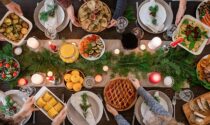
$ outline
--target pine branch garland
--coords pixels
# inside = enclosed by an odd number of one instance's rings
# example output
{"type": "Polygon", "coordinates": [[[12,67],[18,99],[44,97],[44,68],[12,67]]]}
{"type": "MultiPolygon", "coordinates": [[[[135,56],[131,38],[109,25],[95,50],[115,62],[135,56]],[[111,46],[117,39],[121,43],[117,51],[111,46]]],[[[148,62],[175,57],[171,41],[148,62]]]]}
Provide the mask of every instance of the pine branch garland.
{"type": "MultiPolygon", "coordinates": [[[[110,52],[105,52],[103,56],[99,60],[93,61],[89,61],[81,57],[74,63],[70,64],[64,63],[60,58],[58,54],[54,54],[46,50],[37,53],[29,50],[26,46],[23,46],[23,54],[19,56],[15,57],[19,62],[21,66],[21,71],[20,76],[16,79],[27,75],[31,75],[36,72],[46,72],[50,70],[62,74],[66,72],[66,70],[73,69],[79,69],[87,75],[91,75],[102,74],[104,73],[103,68],[104,65],[108,65],[112,72],[111,77],[114,77],[115,75],[126,76],[130,73],[134,74],[137,78],[141,78],[142,76],[146,76],[145,74],[149,72],[156,71],[160,72],[164,76],[171,76],[175,79],[175,83],[173,87],[176,91],[180,90],[186,80],[193,85],[202,85],[202,82],[198,80],[196,72],[196,66],[194,62],[196,56],[190,55],[187,51],[180,49],[171,49],[166,55],[162,50],[158,50],[154,55],[148,52],[140,53],[131,53],[127,55],[122,53],[118,57],[110,52]]],[[[0,53],[4,55],[8,55],[12,56],[11,53],[11,46],[6,45],[0,53]]],[[[12,81],[10,86],[14,86],[18,81],[12,81]]]]}

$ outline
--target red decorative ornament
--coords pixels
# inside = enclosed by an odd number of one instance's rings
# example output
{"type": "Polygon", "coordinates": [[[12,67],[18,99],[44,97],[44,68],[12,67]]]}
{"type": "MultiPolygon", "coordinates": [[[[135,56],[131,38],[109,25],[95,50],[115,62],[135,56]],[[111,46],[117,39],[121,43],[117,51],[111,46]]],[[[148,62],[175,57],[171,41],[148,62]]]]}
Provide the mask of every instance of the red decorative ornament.
{"type": "Polygon", "coordinates": [[[150,83],[154,84],[158,84],[161,80],[161,74],[158,72],[153,72],[149,74],[149,79],[150,83]]]}
{"type": "Polygon", "coordinates": [[[20,78],[18,81],[18,85],[21,86],[26,85],[28,83],[27,79],[23,78],[20,78]]]}

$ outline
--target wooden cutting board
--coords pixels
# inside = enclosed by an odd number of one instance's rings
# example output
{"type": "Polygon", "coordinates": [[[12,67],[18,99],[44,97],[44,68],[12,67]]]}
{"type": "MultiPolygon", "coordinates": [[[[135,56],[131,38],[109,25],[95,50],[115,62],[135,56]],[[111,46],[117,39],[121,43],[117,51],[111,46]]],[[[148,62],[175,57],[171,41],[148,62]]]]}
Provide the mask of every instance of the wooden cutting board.
{"type": "MultiPolygon", "coordinates": [[[[196,124],[191,122],[190,119],[190,115],[194,113],[195,112],[191,110],[190,107],[190,103],[189,101],[188,103],[184,104],[182,108],[183,108],[184,113],[190,125],[198,125],[196,124]]],[[[196,102],[195,101],[201,97],[205,98],[206,100],[210,100],[210,92],[206,93],[197,97],[190,102],[193,102],[194,102],[197,104],[196,102]]],[[[204,120],[205,125],[209,124],[210,122],[210,109],[208,113],[200,113],[202,114],[206,116],[207,116],[204,120]]]]}

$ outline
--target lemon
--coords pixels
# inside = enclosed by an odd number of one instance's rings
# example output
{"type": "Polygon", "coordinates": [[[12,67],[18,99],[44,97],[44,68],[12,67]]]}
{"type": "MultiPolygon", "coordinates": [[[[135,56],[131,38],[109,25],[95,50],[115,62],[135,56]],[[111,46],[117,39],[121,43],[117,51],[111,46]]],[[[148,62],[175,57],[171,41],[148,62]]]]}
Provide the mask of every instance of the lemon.
{"type": "Polygon", "coordinates": [[[71,80],[71,74],[66,74],[64,75],[64,79],[66,82],[70,82],[71,80]]]}
{"type": "Polygon", "coordinates": [[[77,83],[73,85],[73,90],[76,91],[76,92],[81,90],[82,89],[82,85],[79,83],[77,83]]]}

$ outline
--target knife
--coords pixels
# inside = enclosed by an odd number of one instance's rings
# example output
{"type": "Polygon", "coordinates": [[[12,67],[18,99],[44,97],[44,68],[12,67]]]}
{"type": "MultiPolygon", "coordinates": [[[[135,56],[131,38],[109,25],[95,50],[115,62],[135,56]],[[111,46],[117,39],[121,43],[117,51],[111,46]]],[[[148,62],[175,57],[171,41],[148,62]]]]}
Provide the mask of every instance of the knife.
{"type": "MultiPolygon", "coordinates": [[[[62,95],[62,101],[64,102],[65,101],[65,97],[63,93],[62,95]]],[[[63,125],[65,125],[65,120],[64,118],[63,125]]]]}
{"type": "MultiPolygon", "coordinates": [[[[107,122],[108,121],[110,121],[109,117],[105,109],[105,108],[104,106],[103,110],[105,114],[107,122]]],[[[99,93],[97,94],[100,99],[102,102],[103,104],[103,100],[102,97],[99,93]]]]}

